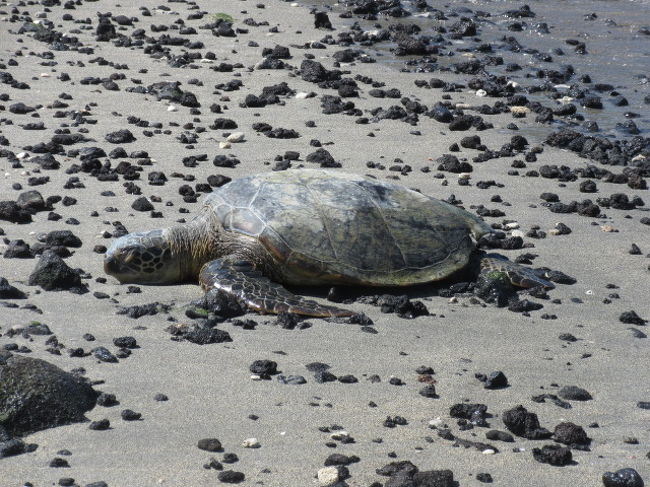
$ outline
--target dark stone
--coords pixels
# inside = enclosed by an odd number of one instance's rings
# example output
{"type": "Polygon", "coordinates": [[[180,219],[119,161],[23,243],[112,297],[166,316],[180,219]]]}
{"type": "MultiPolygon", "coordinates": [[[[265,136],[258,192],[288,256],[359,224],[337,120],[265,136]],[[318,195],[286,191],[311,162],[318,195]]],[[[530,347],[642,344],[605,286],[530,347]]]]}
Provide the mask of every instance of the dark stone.
{"type": "Polygon", "coordinates": [[[69,230],[56,230],[48,233],[45,238],[45,243],[48,247],[63,246],[67,247],[78,248],[82,246],[82,242],[79,237],[75,235],[69,230]]]}
{"type": "Polygon", "coordinates": [[[556,426],[553,433],[555,441],[568,445],[584,445],[589,443],[590,441],[584,429],[580,426],[570,422],[563,422],[556,426]]]}
{"type": "Polygon", "coordinates": [[[453,120],[453,116],[450,110],[445,106],[440,104],[436,104],[431,111],[426,114],[431,117],[438,122],[443,123],[449,123],[453,120]]]}
{"type": "Polygon", "coordinates": [[[31,213],[48,210],[49,208],[40,192],[35,190],[32,190],[21,193],[17,199],[17,203],[21,208],[30,212],[31,213]]]}
{"type": "Polygon", "coordinates": [[[234,120],[223,118],[216,118],[213,124],[210,128],[217,130],[230,130],[235,129],[239,126],[237,124],[234,120]]]}
{"type": "Polygon", "coordinates": [[[314,372],[314,378],[317,383],[335,382],[338,379],[335,375],[330,372],[326,370],[319,370],[314,372]]]}
{"type": "Polygon", "coordinates": [[[118,359],[109,350],[104,347],[97,347],[92,350],[94,357],[103,362],[112,363],[117,363],[118,359]]]}
{"type": "Polygon", "coordinates": [[[107,407],[112,407],[120,404],[119,402],[114,394],[106,393],[101,393],[98,397],[96,402],[98,406],[107,407]]]}
{"type": "Polygon", "coordinates": [[[481,272],[477,280],[473,291],[476,296],[484,301],[495,305],[498,307],[505,307],[516,295],[516,290],[507,277],[501,274],[494,275],[489,272],[481,272]]]}
{"type": "Polygon", "coordinates": [[[320,167],[327,168],[340,167],[340,164],[336,162],[331,154],[326,149],[320,148],[306,156],[306,161],[319,164],[320,167]]]}
{"type": "Polygon", "coordinates": [[[484,384],[484,388],[489,389],[496,389],[503,388],[508,386],[508,379],[502,371],[496,371],[489,374],[486,379],[484,384]]]}
{"type": "Polygon", "coordinates": [[[321,11],[314,14],[314,28],[332,29],[332,25],[328,16],[326,12],[321,11]]]}
{"type": "MultiPolygon", "coordinates": [[[[430,470],[415,473],[413,477],[414,485],[418,487],[455,487],[459,484],[454,479],[453,472],[450,470],[430,470]]],[[[386,487],[389,487],[390,483],[386,483],[386,487]]]]}
{"type": "Polygon", "coordinates": [[[441,171],[446,171],[454,173],[471,172],[473,171],[473,167],[467,162],[460,162],[457,157],[450,154],[444,154],[435,161],[439,163],[438,164],[437,169],[441,171]]]}
{"type": "Polygon", "coordinates": [[[105,136],[105,140],[110,143],[116,144],[129,143],[134,141],[137,139],[133,135],[130,130],[126,129],[123,129],[110,133],[105,136]]]}
{"type": "Polygon", "coordinates": [[[255,360],[249,368],[250,372],[258,375],[263,378],[273,375],[278,373],[277,366],[277,362],[269,360],[255,360]]]}
{"type": "Polygon", "coordinates": [[[514,437],[509,433],[497,430],[491,430],[486,433],[486,438],[490,440],[497,441],[510,442],[514,442],[514,437]]]}
{"type": "Polygon", "coordinates": [[[29,285],[33,286],[37,285],[46,290],[66,290],[75,289],[80,290],[84,289],[81,280],[80,275],[66,264],[63,259],[51,251],[45,251],[29,277],[29,285]]]}
{"type": "Polygon", "coordinates": [[[30,335],[45,336],[53,334],[48,325],[38,322],[32,322],[24,329],[24,333],[30,335]]]}
{"type": "Polygon", "coordinates": [[[615,471],[617,472],[607,472],[603,474],[602,479],[604,487],[644,487],[644,481],[636,470],[632,468],[626,468],[615,471]]]}
{"type": "Polygon", "coordinates": [[[8,221],[14,223],[28,223],[32,221],[32,217],[30,212],[20,207],[16,202],[12,201],[0,201],[0,220],[8,221]]]}
{"type": "Polygon", "coordinates": [[[6,441],[0,441],[0,459],[21,454],[30,452],[36,450],[37,445],[33,444],[25,444],[22,440],[16,439],[11,439],[6,441]]]}
{"type": "Polygon", "coordinates": [[[505,411],[502,416],[502,420],[507,429],[516,435],[530,439],[548,439],[553,433],[541,427],[537,415],[526,410],[527,409],[520,405],[512,409],[505,411]]]}
{"type": "Polygon", "coordinates": [[[49,466],[52,468],[69,468],[70,466],[68,461],[64,459],[59,457],[55,457],[55,458],[51,460],[49,466]]]}
{"type": "Polygon", "coordinates": [[[526,299],[515,301],[509,303],[508,310],[515,312],[528,312],[536,310],[543,308],[542,304],[530,301],[526,299]]]}
{"type": "Polygon", "coordinates": [[[463,115],[456,118],[450,123],[448,127],[450,131],[465,131],[470,129],[472,125],[473,121],[473,117],[468,115],[463,115]]]}
{"type": "Polygon", "coordinates": [[[18,436],[53,427],[85,420],[84,413],[94,407],[98,393],[81,378],[65,371],[43,360],[13,355],[7,352],[0,352],[0,416],[2,425],[9,434],[18,436]]]}
{"type": "Polygon", "coordinates": [[[217,290],[211,290],[205,294],[205,308],[211,312],[223,318],[231,318],[244,315],[248,310],[242,306],[236,298],[229,294],[224,293],[217,290]]]}
{"type": "Polygon", "coordinates": [[[328,71],[321,63],[311,60],[306,59],[301,62],[300,71],[302,79],[309,82],[319,83],[324,81],[340,79],[340,71],[328,71]]]}
{"type": "Polygon", "coordinates": [[[120,315],[125,315],[131,318],[136,319],[146,315],[155,315],[161,312],[167,312],[170,308],[170,306],[157,302],[142,305],[138,305],[127,307],[120,307],[116,313],[120,315]]]}
{"type": "Polygon", "coordinates": [[[326,459],[323,466],[336,466],[340,465],[345,466],[361,461],[359,457],[355,455],[348,456],[341,454],[330,454],[326,459]]]}
{"type": "Polygon", "coordinates": [[[217,477],[221,482],[226,483],[239,483],[245,480],[245,473],[230,470],[226,470],[219,473],[217,477]]]}
{"type": "Polygon", "coordinates": [[[96,29],[96,40],[102,42],[106,42],[113,38],[117,37],[115,26],[111,23],[108,17],[101,17],[96,29]]]}
{"type": "Polygon", "coordinates": [[[131,336],[124,336],[122,337],[114,338],[113,341],[114,345],[120,348],[125,348],[132,349],[139,348],[137,342],[135,338],[131,336]]]}
{"type": "Polygon", "coordinates": [[[592,395],[586,390],[582,388],[575,386],[563,386],[558,393],[560,397],[566,400],[586,401],[592,399],[592,395]]]}
{"type": "Polygon", "coordinates": [[[642,318],[634,311],[630,310],[622,313],[619,317],[619,321],[623,323],[630,324],[634,324],[640,326],[644,326],[648,321],[642,318]]]}
{"type": "Polygon", "coordinates": [[[0,276],[0,299],[26,299],[27,295],[22,291],[11,285],[9,283],[6,278],[0,276]]]}
{"type": "Polygon", "coordinates": [[[546,463],[555,466],[564,466],[570,464],[572,461],[572,454],[570,449],[568,448],[557,445],[546,445],[541,448],[534,448],[532,452],[535,460],[541,463],[546,463]]]}
{"type": "Polygon", "coordinates": [[[284,329],[294,330],[300,321],[300,316],[294,313],[282,312],[277,315],[277,318],[272,325],[279,326],[284,329]]]}
{"type": "Polygon", "coordinates": [[[141,419],[142,415],[142,414],[129,409],[126,409],[121,412],[121,416],[124,421],[136,421],[141,419]]]}
{"type": "Polygon", "coordinates": [[[145,197],[143,196],[138,198],[133,202],[131,206],[134,210],[143,212],[147,212],[153,210],[155,206],[145,197]]]}
{"type": "Polygon", "coordinates": [[[182,336],[187,341],[200,345],[212,344],[217,343],[232,342],[232,339],[228,332],[217,328],[202,324],[192,324],[182,336]]]}
{"type": "Polygon", "coordinates": [[[420,389],[418,392],[421,396],[428,398],[437,398],[439,397],[436,391],[435,385],[433,384],[429,384],[420,389]]]}
{"type": "Polygon", "coordinates": [[[486,483],[492,483],[493,481],[491,474],[483,472],[484,473],[480,473],[476,474],[476,478],[479,482],[486,483]]]}
{"type": "Polygon", "coordinates": [[[110,421],[107,419],[102,419],[100,420],[91,422],[89,426],[89,429],[96,431],[105,431],[109,429],[110,427],[110,421]]]}
{"type": "Polygon", "coordinates": [[[10,241],[4,253],[4,258],[8,259],[13,258],[20,258],[25,259],[34,257],[29,245],[21,239],[20,239],[10,241]]]}
{"type": "Polygon", "coordinates": [[[200,440],[199,440],[197,445],[199,449],[212,452],[218,452],[223,450],[221,442],[215,438],[205,438],[200,440]]]}
{"type": "Polygon", "coordinates": [[[479,136],[478,135],[475,135],[471,136],[463,137],[460,142],[460,146],[465,148],[474,149],[478,148],[481,144],[481,140],[479,136]]]}

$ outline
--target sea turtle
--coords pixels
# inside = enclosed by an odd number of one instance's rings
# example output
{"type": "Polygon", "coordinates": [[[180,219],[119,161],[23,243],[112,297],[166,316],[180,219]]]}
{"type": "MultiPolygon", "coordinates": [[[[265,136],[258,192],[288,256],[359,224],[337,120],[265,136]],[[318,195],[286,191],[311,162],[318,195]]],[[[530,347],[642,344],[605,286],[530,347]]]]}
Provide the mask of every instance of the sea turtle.
{"type": "MultiPolygon", "coordinates": [[[[353,311],[322,305],[289,292],[283,285],[318,285],[409,286],[442,279],[467,265],[475,248],[475,240],[494,230],[476,216],[452,205],[399,185],[336,171],[297,169],[256,175],[234,180],[216,190],[205,198],[200,214],[188,223],[142,233],[131,233],[116,240],[105,254],[105,271],[123,283],[169,284],[198,279],[205,291],[216,289],[234,296],[253,310],[264,313],[290,312],[310,316],[351,316],[353,311]]],[[[480,260],[481,266],[507,276],[513,284],[522,287],[555,287],[530,269],[495,257],[483,256],[480,260]]]]}

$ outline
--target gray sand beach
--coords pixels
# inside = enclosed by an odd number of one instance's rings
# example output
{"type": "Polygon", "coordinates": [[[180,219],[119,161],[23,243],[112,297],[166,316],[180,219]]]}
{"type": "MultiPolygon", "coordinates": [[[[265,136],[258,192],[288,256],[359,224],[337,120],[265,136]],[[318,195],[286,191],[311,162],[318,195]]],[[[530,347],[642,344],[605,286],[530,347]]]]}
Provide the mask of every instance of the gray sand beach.
{"type": "MultiPolygon", "coordinates": [[[[17,201],[21,193],[34,190],[53,203],[32,214],[30,224],[0,220],[0,276],[28,295],[27,299],[0,299],[0,350],[43,360],[86,377],[97,391],[114,394],[120,404],[86,411],[87,421],[41,430],[20,438],[36,450],[0,459],[0,487],[68,485],[149,486],[222,486],[226,470],[244,473],[240,485],[282,487],[329,485],[316,477],[331,454],[345,455],[338,486],[443,486],[445,481],[401,481],[376,472],[391,462],[411,461],[422,472],[449,469],[460,487],[477,487],[490,479],[497,486],[601,486],[603,474],[630,467],[650,483],[650,397],[648,333],[650,282],[650,197],[644,181],[650,174],[646,108],[637,92],[628,111],[641,112],[638,152],[621,156],[627,165],[606,165],[544,141],[558,127],[535,122],[535,112],[516,119],[509,110],[481,117],[494,128],[455,131],[423,113],[415,123],[375,116],[407,97],[429,108],[443,101],[476,116],[475,107],[507,99],[480,95],[465,83],[477,74],[399,72],[394,63],[336,62],[333,53],[361,45],[313,44],[329,34],[334,39],[351,20],[328,14],[334,30],[315,29],[313,13],[305,5],[274,1],[148,2],[145,16],[140,4],[109,1],[60,2],[0,2],[0,71],[1,201],[17,201]],[[307,325],[285,330],[275,316],[250,313],[236,319],[256,322],[252,330],[231,319],[218,324],[233,341],[201,345],[172,337],[167,327],[196,321],[186,315],[187,305],[204,294],[196,283],[130,288],[104,273],[102,252],[122,224],[130,232],[166,227],[197,214],[210,176],[241,177],[277,169],[287,150],[300,153],[289,169],[319,166],[305,159],[320,146],[328,151],[343,171],[399,183],[445,201],[452,197],[471,213],[488,209],[484,219],[517,245],[493,249],[511,260],[528,253],[533,267],[557,270],[575,279],[574,284],[559,284],[545,296],[519,295],[544,307],[524,313],[488,304],[468,293],[446,294],[450,283],[399,289],[362,289],[355,295],[402,294],[425,305],[429,314],[407,320],[354,297],[343,306],[368,316],[372,327],[310,318],[307,325]],[[17,239],[37,248],[40,234],[68,229],[83,242],[64,261],[79,270],[88,292],[48,291],[27,283],[40,257],[6,258],[17,239]],[[535,460],[532,450],[562,443],[514,436],[514,443],[485,438],[489,430],[507,431],[502,414],[520,405],[538,416],[541,426],[551,431],[567,421],[583,428],[591,442],[571,450],[572,462],[560,467],[535,460]],[[306,56],[356,82],[359,97],[342,98],[360,112],[323,114],[322,95],[338,96],[337,89],[304,80],[299,69],[306,56]],[[56,31],[77,37],[83,46],[55,49],[57,40],[37,41],[33,32],[17,33],[26,22],[48,19],[56,31]],[[66,129],[87,139],[52,152],[59,169],[39,168],[35,149],[66,129]],[[520,133],[527,137],[527,147],[480,162],[480,149],[448,150],[466,136],[479,135],[480,143],[496,153],[520,133]],[[193,108],[143,91],[153,83],[177,81],[201,103],[193,108]],[[256,360],[274,360],[282,376],[304,376],[306,383],[298,385],[254,378],[249,368],[256,360]],[[101,346],[116,354],[115,337],[132,336],[139,346],[113,363],[100,360],[90,351],[101,346]],[[292,91],[267,106],[246,107],[245,98],[284,81],[292,91]],[[487,405],[487,426],[450,416],[450,407],[461,403],[487,405]],[[98,14],[111,12],[116,33],[144,43],[116,46],[119,38],[97,41],[98,14]],[[600,199],[598,216],[552,211],[552,203],[600,199]],[[261,69],[263,48],[289,47],[284,69],[261,69]],[[323,362],[338,379],[350,375],[358,379],[319,383],[305,365],[323,362]],[[438,169],[443,153],[472,164],[468,175],[438,169]],[[170,309],[133,319],[118,310],[158,302],[170,309]],[[47,325],[58,341],[60,354],[52,353],[51,335],[30,335],[23,331],[33,320],[47,325]],[[221,18],[219,12],[232,17],[233,37],[199,27],[221,18]],[[400,91],[398,99],[369,96],[368,78],[400,91]],[[252,126],[259,123],[298,132],[298,138],[270,138],[252,126]],[[627,176],[624,182],[578,176],[590,166],[627,176]],[[505,373],[508,387],[488,390],[476,374],[505,373]],[[590,401],[563,399],[557,395],[567,385],[588,390],[590,401]],[[104,149],[93,172],[82,165],[83,148],[104,149]],[[128,180],[114,170],[122,160],[140,168],[139,179],[128,180]],[[418,86],[432,78],[464,85],[454,91],[418,86]],[[126,128],[133,134],[133,142],[113,144],[105,136],[126,128]],[[223,451],[209,452],[196,446],[204,438],[218,438],[223,451]],[[132,203],[143,195],[153,204],[153,211],[134,211],[132,203]],[[172,66],[166,51],[199,55],[172,66]],[[236,121],[236,129],[209,128],[217,117],[236,121]],[[244,132],[244,141],[220,146],[230,132],[244,132]],[[596,181],[596,194],[579,191],[586,178],[596,181]],[[418,392],[432,381],[438,397],[425,397],[418,392]],[[143,415],[136,422],[121,419],[125,408],[143,415]],[[21,102],[35,110],[16,114],[9,107],[21,102]],[[90,423],[107,418],[108,430],[89,429],[90,423]],[[634,310],[638,323],[622,323],[621,315],[634,310]],[[173,39],[184,37],[202,46],[175,45],[173,39]],[[611,204],[619,192],[627,196],[628,205],[611,204]],[[56,457],[66,459],[68,467],[50,467],[56,457]],[[25,130],[25,124],[43,122],[42,130],[25,130]],[[242,445],[250,437],[259,440],[258,449],[242,445]],[[116,16],[138,17],[119,27],[116,16]],[[544,165],[574,176],[561,179],[544,165]],[[234,91],[223,88],[234,80],[243,84],[234,91]],[[555,235],[558,222],[572,231],[555,235]],[[108,155],[119,146],[126,155],[108,155]],[[196,33],[178,33],[192,26],[196,33]]],[[[292,290],[326,303],[327,288],[292,290]]],[[[556,110],[560,103],[548,97],[544,104],[556,110]]]]}

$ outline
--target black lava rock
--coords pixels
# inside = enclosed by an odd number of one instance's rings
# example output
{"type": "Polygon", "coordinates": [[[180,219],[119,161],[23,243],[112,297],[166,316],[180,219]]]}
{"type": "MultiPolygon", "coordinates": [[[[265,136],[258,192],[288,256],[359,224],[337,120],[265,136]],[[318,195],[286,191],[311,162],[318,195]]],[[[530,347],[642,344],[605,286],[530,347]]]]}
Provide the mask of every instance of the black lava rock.
{"type": "Polygon", "coordinates": [[[82,242],[80,238],[75,235],[69,230],[56,230],[48,233],[45,238],[45,243],[48,247],[61,246],[76,248],[82,247],[82,242]]]}
{"type": "Polygon", "coordinates": [[[606,472],[602,477],[604,487],[644,487],[644,481],[635,469],[631,468],[626,468],[613,472],[606,472]]]}
{"type": "Polygon", "coordinates": [[[20,258],[24,259],[33,257],[32,251],[29,245],[21,239],[17,239],[9,242],[8,246],[4,253],[4,258],[8,259],[13,258],[20,258]]]}
{"type": "Polygon", "coordinates": [[[263,378],[267,378],[271,375],[278,374],[277,366],[277,362],[269,360],[255,360],[249,368],[250,372],[258,375],[263,378]]]}
{"type": "Polygon", "coordinates": [[[113,341],[114,345],[120,348],[124,348],[133,349],[138,348],[137,342],[135,338],[131,336],[124,336],[122,337],[114,338],[113,341]]]}
{"type": "Polygon", "coordinates": [[[25,444],[22,440],[16,439],[11,439],[9,440],[0,442],[0,459],[25,453],[31,452],[36,450],[37,446],[36,444],[25,444]]]}
{"type": "Polygon", "coordinates": [[[141,419],[142,415],[142,414],[129,409],[126,409],[121,412],[121,416],[124,421],[136,421],[141,419]]]}
{"type": "Polygon", "coordinates": [[[117,357],[104,347],[97,347],[92,350],[92,354],[93,352],[94,357],[103,362],[112,363],[117,363],[118,361],[117,357]]]}
{"type": "Polygon", "coordinates": [[[320,148],[306,156],[306,161],[309,162],[318,164],[324,168],[331,168],[340,167],[340,163],[337,163],[331,154],[326,149],[320,148]]]}
{"type": "Polygon", "coordinates": [[[421,396],[428,398],[437,398],[439,397],[436,391],[435,385],[431,384],[429,384],[420,389],[418,392],[421,396]]]}
{"type": "Polygon", "coordinates": [[[503,388],[508,386],[508,379],[502,371],[496,371],[491,373],[487,376],[484,384],[484,388],[489,389],[498,389],[503,388]]]}
{"type": "Polygon", "coordinates": [[[564,422],[557,425],[554,430],[553,435],[555,441],[568,445],[584,445],[589,443],[590,441],[584,429],[580,426],[570,422],[564,422]]]}
{"type": "Polygon", "coordinates": [[[120,307],[116,313],[116,314],[125,315],[131,318],[136,319],[146,315],[155,315],[161,312],[166,312],[170,309],[169,305],[164,304],[157,302],[142,305],[138,305],[127,307],[120,307]]]}
{"type": "Polygon", "coordinates": [[[232,342],[232,339],[228,332],[217,328],[202,324],[192,324],[185,333],[182,334],[183,338],[188,341],[200,345],[212,344],[217,343],[232,342]]]}
{"type": "Polygon", "coordinates": [[[541,448],[534,448],[532,453],[535,460],[541,463],[546,463],[555,466],[564,466],[570,464],[572,461],[572,454],[570,449],[568,448],[557,445],[546,445],[541,448]]]}
{"type": "Polygon", "coordinates": [[[326,12],[315,12],[314,17],[314,28],[332,29],[332,25],[328,16],[326,12]]]}
{"type": "Polygon", "coordinates": [[[20,207],[16,202],[12,201],[0,201],[0,220],[5,220],[14,223],[28,223],[32,221],[32,217],[30,212],[20,207]]]}
{"type": "Polygon", "coordinates": [[[487,406],[483,404],[461,403],[457,403],[450,408],[450,416],[452,417],[469,420],[473,424],[479,426],[487,426],[486,416],[487,418],[487,406]]]}
{"type": "Polygon", "coordinates": [[[134,210],[143,212],[147,212],[153,210],[154,208],[153,204],[145,197],[144,196],[138,198],[133,202],[131,206],[134,210]]]}
{"type": "Polygon", "coordinates": [[[486,433],[486,438],[490,440],[497,441],[510,442],[514,442],[514,437],[509,433],[497,430],[491,430],[486,433]]]}
{"type": "Polygon", "coordinates": [[[48,428],[85,420],[84,413],[94,407],[98,393],[81,378],[65,371],[43,360],[19,356],[6,352],[0,352],[0,417],[4,418],[2,424],[8,433],[14,435],[23,435],[48,428]]]}
{"type": "Polygon", "coordinates": [[[28,211],[33,214],[41,211],[45,211],[51,208],[46,202],[40,192],[33,190],[21,193],[17,199],[17,204],[23,209],[28,211]]]}
{"type": "Polygon", "coordinates": [[[586,390],[582,388],[575,386],[563,386],[557,394],[562,398],[567,400],[586,401],[592,399],[592,395],[586,390]]]}
{"type": "Polygon", "coordinates": [[[541,427],[537,415],[526,410],[527,409],[520,405],[512,409],[505,411],[502,416],[502,420],[508,430],[516,435],[530,439],[547,439],[553,434],[546,429],[541,427]]]}
{"type": "Polygon", "coordinates": [[[516,296],[516,290],[505,275],[499,273],[481,272],[477,280],[473,291],[476,296],[486,302],[501,307],[507,306],[510,301],[516,296]]]}
{"type": "Polygon", "coordinates": [[[622,313],[619,317],[619,321],[623,323],[630,324],[634,324],[640,326],[644,326],[648,321],[639,316],[635,311],[631,310],[632,311],[627,311],[622,313]]]}
{"type": "Polygon", "coordinates": [[[208,292],[204,295],[205,303],[205,308],[215,314],[223,318],[232,318],[244,315],[248,310],[242,306],[236,298],[231,295],[219,291],[215,289],[208,292]]]}
{"type": "Polygon", "coordinates": [[[226,483],[239,483],[244,481],[245,477],[244,473],[231,470],[226,470],[219,473],[217,477],[221,482],[226,483]]]}
{"type": "Polygon", "coordinates": [[[98,397],[96,401],[97,405],[104,407],[112,407],[119,404],[119,402],[114,394],[108,393],[101,393],[98,397]]]}
{"type": "Polygon", "coordinates": [[[197,445],[199,449],[212,452],[218,452],[223,450],[221,442],[215,438],[205,438],[200,440],[199,440],[197,445]]]}
{"type": "Polygon", "coordinates": [[[0,276],[0,299],[26,299],[27,295],[22,291],[15,287],[9,284],[6,278],[0,276]]]}
{"type": "Polygon", "coordinates": [[[37,285],[48,291],[55,290],[84,290],[79,273],[68,266],[58,255],[51,251],[45,251],[29,277],[29,285],[33,286],[37,285]]]}
{"type": "Polygon", "coordinates": [[[127,129],[122,129],[115,132],[110,133],[105,136],[105,140],[110,143],[116,144],[129,143],[135,141],[136,139],[132,133],[127,129]]]}

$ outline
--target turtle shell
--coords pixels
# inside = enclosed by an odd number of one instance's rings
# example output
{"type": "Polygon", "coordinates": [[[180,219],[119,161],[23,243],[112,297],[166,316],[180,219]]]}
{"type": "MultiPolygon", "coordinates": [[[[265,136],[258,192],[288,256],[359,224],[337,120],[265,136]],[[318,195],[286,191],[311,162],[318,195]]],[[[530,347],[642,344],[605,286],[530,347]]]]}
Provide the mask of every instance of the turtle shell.
{"type": "Polygon", "coordinates": [[[303,169],[267,173],[235,180],[219,188],[206,199],[205,204],[215,215],[226,231],[238,233],[245,240],[255,239],[272,257],[284,282],[310,284],[333,283],[358,283],[368,285],[408,285],[438,280],[465,266],[474,247],[470,234],[478,238],[492,229],[477,217],[451,205],[402,186],[335,171],[303,169]]]}

